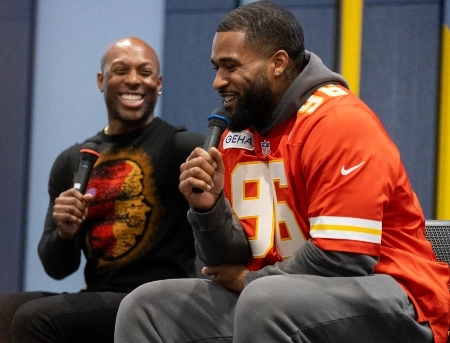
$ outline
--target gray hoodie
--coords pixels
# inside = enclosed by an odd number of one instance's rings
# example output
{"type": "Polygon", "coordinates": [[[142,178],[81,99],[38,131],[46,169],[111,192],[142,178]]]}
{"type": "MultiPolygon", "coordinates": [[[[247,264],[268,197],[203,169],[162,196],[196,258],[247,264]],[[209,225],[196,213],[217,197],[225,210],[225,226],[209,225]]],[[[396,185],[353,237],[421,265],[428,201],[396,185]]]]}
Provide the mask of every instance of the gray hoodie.
{"type": "MultiPolygon", "coordinates": [[[[188,213],[188,219],[192,226],[196,240],[197,255],[207,265],[234,264],[242,264],[246,265],[251,257],[251,250],[246,234],[239,221],[232,213],[232,209],[228,201],[222,193],[215,207],[206,213],[200,213],[191,208],[188,213]]],[[[247,274],[246,284],[259,277],[280,274],[307,274],[325,276],[363,276],[371,274],[377,261],[373,256],[350,253],[324,251],[315,246],[309,239],[305,244],[288,259],[247,274]]],[[[264,136],[281,123],[295,115],[304,102],[319,88],[327,84],[339,84],[348,88],[346,80],[340,75],[329,70],[315,54],[306,51],[306,65],[302,71],[291,84],[274,111],[270,120],[261,128],[254,128],[264,136]]]]}

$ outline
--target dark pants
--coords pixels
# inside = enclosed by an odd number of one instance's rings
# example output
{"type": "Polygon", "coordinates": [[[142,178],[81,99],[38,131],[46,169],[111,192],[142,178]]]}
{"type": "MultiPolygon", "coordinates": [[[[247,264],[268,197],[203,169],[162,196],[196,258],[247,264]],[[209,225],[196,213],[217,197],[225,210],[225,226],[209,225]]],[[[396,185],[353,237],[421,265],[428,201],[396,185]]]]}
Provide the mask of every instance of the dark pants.
{"type": "Polygon", "coordinates": [[[41,292],[23,292],[0,296],[0,343],[18,342],[44,342],[72,342],[76,343],[101,342],[113,342],[115,319],[121,301],[127,293],[101,292],[83,292],[68,294],[61,294],[41,292]]]}

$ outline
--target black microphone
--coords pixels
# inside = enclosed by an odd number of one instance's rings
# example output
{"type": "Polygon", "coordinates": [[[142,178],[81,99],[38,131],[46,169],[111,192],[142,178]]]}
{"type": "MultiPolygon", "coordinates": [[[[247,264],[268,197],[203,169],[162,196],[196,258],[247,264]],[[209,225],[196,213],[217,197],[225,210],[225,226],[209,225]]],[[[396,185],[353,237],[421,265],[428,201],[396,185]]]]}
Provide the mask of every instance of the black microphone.
{"type": "Polygon", "coordinates": [[[100,155],[98,151],[98,147],[96,143],[91,142],[87,142],[80,151],[81,155],[80,158],[80,162],[74,185],[74,188],[80,191],[80,193],[84,194],[94,165],[96,161],[100,155]]]}
{"type": "MultiPolygon", "coordinates": [[[[224,131],[228,126],[230,122],[227,116],[227,112],[222,108],[214,110],[210,116],[208,116],[208,133],[204,143],[203,149],[209,153],[211,147],[218,147],[220,139],[224,131]]],[[[197,193],[201,193],[204,191],[194,186],[193,192],[197,193]]]]}

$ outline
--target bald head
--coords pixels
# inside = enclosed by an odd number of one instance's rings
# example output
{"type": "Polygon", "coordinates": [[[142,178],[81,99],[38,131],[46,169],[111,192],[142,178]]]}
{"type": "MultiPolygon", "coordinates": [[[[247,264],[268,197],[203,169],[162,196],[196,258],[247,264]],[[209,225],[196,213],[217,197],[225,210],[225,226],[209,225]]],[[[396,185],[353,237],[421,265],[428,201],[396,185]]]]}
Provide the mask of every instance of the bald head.
{"type": "Polygon", "coordinates": [[[99,90],[103,92],[108,112],[109,133],[114,134],[130,132],[150,122],[154,116],[153,112],[157,101],[158,95],[162,87],[162,78],[157,55],[153,48],[141,39],[134,37],[127,37],[116,41],[108,47],[101,59],[101,70],[97,75],[97,83],[99,90]]]}
{"type": "Polygon", "coordinates": [[[105,69],[105,65],[112,63],[115,57],[121,51],[137,51],[139,50],[154,62],[155,71],[159,74],[160,72],[159,64],[159,60],[157,55],[153,48],[140,38],[134,37],[127,37],[118,40],[109,45],[109,46],[103,55],[101,61],[101,69],[103,73],[105,69]]]}

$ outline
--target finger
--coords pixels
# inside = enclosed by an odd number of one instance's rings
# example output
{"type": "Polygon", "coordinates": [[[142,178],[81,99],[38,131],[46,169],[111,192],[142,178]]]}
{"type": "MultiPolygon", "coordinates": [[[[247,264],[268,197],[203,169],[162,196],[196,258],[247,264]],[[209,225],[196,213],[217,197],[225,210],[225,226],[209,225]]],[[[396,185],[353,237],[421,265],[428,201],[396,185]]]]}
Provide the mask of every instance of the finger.
{"type": "Polygon", "coordinates": [[[180,166],[180,172],[182,173],[193,169],[198,168],[210,175],[213,174],[217,166],[217,164],[208,153],[207,158],[203,156],[199,156],[184,163],[180,166]]]}
{"type": "Polygon", "coordinates": [[[53,210],[53,213],[56,214],[66,215],[66,214],[75,216],[76,217],[81,217],[86,207],[85,205],[79,204],[78,203],[74,204],[68,204],[70,205],[65,204],[55,203],[53,210]]]}
{"type": "Polygon", "coordinates": [[[207,273],[204,275],[211,275],[209,276],[216,274],[216,275],[220,273],[222,269],[221,268],[220,266],[205,266],[204,268],[203,266],[202,272],[207,273]]]}
{"type": "MultiPolygon", "coordinates": [[[[213,186],[213,180],[211,175],[206,171],[200,167],[194,167],[183,171],[180,175],[180,179],[181,189],[184,194],[189,194],[193,187],[200,188],[204,190],[210,190],[213,186]]],[[[210,173],[214,173],[213,169],[210,173]]]]}
{"type": "Polygon", "coordinates": [[[201,194],[198,192],[194,192],[194,189],[200,189],[204,191],[208,191],[212,189],[212,185],[208,184],[204,181],[193,178],[189,178],[189,179],[183,181],[179,184],[179,188],[182,194],[186,196],[188,196],[192,194],[201,194]]]}
{"type": "Polygon", "coordinates": [[[71,224],[76,224],[80,222],[81,218],[77,216],[72,215],[69,213],[62,213],[54,212],[52,217],[57,226],[61,226],[71,224]]]}
{"type": "Polygon", "coordinates": [[[224,166],[223,162],[222,153],[216,148],[214,147],[210,149],[211,155],[209,155],[213,158],[215,167],[215,171],[219,173],[223,173],[224,171],[224,166]]]}
{"type": "Polygon", "coordinates": [[[204,275],[211,276],[217,273],[212,273],[211,270],[213,268],[209,267],[206,266],[202,268],[202,274],[204,275]]]}
{"type": "Polygon", "coordinates": [[[76,215],[76,211],[81,212],[83,211],[86,206],[86,202],[82,196],[80,200],[74,197],[59,197],[55,199],[54,211],[63,212],[68,212],[76,215]]]}
{"type": "Polygon", "coordinates": [[[189,163],[194,160],[200,157],[212,163],[213,161],[213,160],[209,154],[208,152],[207,152],[203,149],[199,147],[198,147],[194,149],[186,159],[186,163],[189,163]]]}
{"type": "Polygon", "coordinates": [[[66,198],[66,199],[70,198],[74,198],[78,200],[79,201],[83,201],[83,194],[81,194],[78,190],[74,188],[71,188],[61,193],[57,199],[60,198],[66,198]]]}
{"type": "Polygon", "coordinates": [[[217,281],[217,274],[212,274],[214,275],[210,275],[211,280],[215,282],[217,281]]]}
{"type": "Polygon", "coordinates": [[[83,197],[85,202],[89,203],[95,198],[97,191],[95,188],[91,188],[87,190],[83,197]]]}

